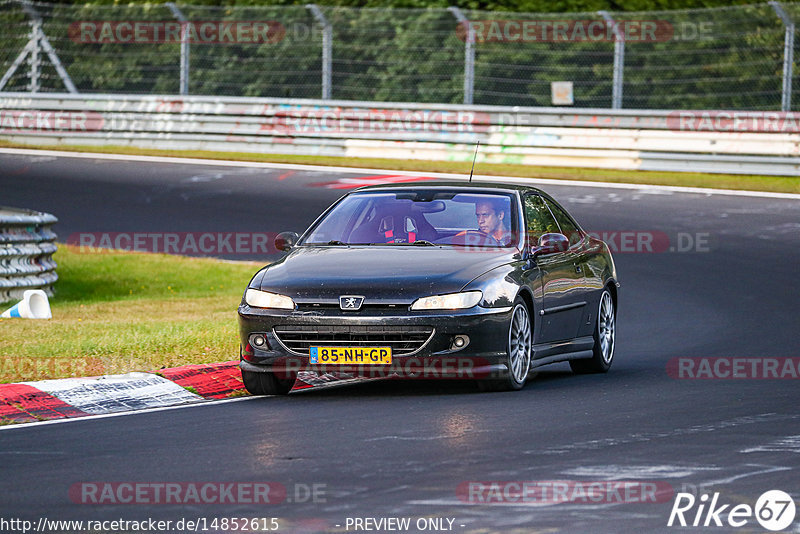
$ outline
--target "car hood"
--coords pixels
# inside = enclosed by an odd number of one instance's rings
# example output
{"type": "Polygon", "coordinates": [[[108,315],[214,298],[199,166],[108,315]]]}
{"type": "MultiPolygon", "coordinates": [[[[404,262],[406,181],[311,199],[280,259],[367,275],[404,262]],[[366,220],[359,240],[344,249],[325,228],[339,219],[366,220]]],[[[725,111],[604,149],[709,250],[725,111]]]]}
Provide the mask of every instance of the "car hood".
{"type": "Polygon", "coordinates": [[[488,271],[513,260],[517,249],[494,249],[490,251],[455,247],[369,246],[319,246],[315,247],[297,247],[280,260],[264,269],[255,276],[250,286],[290,296],[298,302],[318,302],[324,300],[337,300],[342,295],[361,295],[367,297],[367,301],[408,303],[419,297],[460,291],[470,281],[488,271]]]}

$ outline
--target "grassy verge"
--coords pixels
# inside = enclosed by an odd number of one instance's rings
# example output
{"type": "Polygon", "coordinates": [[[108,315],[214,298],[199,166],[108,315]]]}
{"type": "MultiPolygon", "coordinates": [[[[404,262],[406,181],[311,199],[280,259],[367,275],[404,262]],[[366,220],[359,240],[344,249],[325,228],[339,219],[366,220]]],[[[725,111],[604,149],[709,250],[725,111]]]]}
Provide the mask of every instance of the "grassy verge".
{"type": "Polygon", "coordinates": [[[8,382],[153,370],[185,364],[219,362],[238,358],[236,310],[244,288],[260,265],[249,263],[234,263],[204,258],[192,258],[155,254],[122,252],[80,253],[76,247],[60,244],[56,255],[59,277],[51,303],[53,320],[0,319],[0,382],[8,382]]]}
{"type": "MultiPolygon", "coordinates": [[[[628,183],[778,192],[800,193],[800,179],[792,177],[671,172],[549,167],[538,167],[525,165],[480,163],[476,170],[477,174],[500,176],[510,176],[567,180],[579,180],[618,183],[628,183]]],[[[224,152],[161,150],[106,146],[101,147],[64,145],[23,145],[0,140],[0,147],[10,147],[106,153],[228,160],[337,166],[427,172],[468,173],[470,162],[412,160],[406,159],[356,158],[224,152]]]]}

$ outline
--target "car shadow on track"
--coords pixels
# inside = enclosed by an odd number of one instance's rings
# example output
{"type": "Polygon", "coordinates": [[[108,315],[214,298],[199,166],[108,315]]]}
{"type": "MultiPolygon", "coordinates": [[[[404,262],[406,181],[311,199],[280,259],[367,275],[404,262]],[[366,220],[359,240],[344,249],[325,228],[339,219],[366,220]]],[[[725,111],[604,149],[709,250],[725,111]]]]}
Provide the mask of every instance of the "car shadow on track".
{"type": "Polygon", "coordinates": [[[525,387],[521,392],[502,392],[492,393],[482,392],[476,381],[464,380],[411,380],[381,379],[359,382],[351,382],[326,386],[319,386],[311,388],[293,391],[291,395],[295,397],[307,396],[314,397],[372,397],[447,395],[460,395],[479,394],[486,395],[535,393],[536,390],[569,387],[571,379],[577,387],[585,387],[585,378],[574,374],[569,369],[561,370],[554,370],[532,372],[525,387]]]}

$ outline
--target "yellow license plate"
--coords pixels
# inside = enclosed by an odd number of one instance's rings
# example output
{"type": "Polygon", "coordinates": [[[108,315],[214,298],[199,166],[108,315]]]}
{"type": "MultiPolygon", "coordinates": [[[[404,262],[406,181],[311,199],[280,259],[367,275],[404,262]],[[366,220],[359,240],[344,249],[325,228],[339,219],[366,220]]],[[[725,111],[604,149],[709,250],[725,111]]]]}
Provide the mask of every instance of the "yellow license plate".
{"type": "Polygon", "coordinates": [[[356,365],[386,365],[392,363],[392,354],[391,347],[355,347],[333,346],[312,346],[310,349],[310,358],[309,363],[313,364],[356,365]]]}

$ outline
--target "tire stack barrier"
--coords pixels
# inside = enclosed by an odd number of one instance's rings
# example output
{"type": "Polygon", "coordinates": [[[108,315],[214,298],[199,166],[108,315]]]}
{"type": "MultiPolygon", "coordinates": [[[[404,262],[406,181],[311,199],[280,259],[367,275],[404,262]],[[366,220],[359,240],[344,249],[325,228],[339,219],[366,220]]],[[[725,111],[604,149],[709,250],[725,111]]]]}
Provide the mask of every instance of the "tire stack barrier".
{"type": "Polygon", "coordinates": [[[55,272],[57,265],[51,256],[58,250],[55,242],[56,234],[51,228],[57,221],[56,217],[50,214],[23,209],[4,207],[0,206],[0,303],[20,299],[24,291],[30,289],[43,289],[49,296],[53,295],[53,285],[59,277],[55,272]]]}

